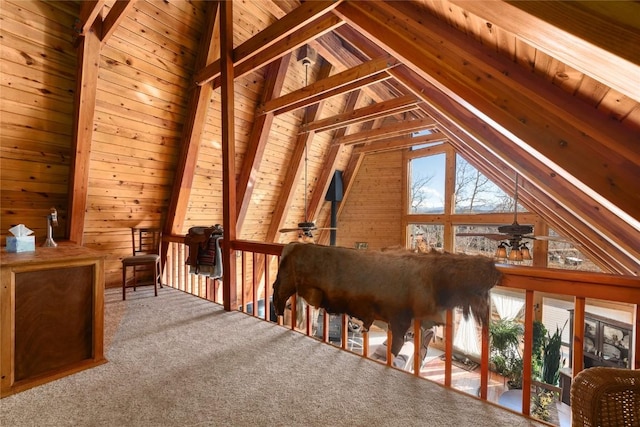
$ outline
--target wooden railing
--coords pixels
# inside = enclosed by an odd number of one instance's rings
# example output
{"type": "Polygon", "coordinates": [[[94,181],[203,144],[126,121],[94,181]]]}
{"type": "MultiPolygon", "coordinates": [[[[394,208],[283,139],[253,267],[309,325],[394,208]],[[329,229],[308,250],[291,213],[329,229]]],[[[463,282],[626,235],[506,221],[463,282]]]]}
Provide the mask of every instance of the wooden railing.
{"type": "MultiPolygon", "coordinates": [[[[499,264],[498,268],[504,274],[500,287],[519,290],[525,294],[524,321],[524,354],[522,406],[522,414],[530,415],[532,376],[532,352],[535,293],[570,296],[574,298],[574,322],[572,342],[572,370],[573,377],[583,369],[584,322],[586,298],[635,304],[633,348],[629,349],[633,369],[640,369],[640,278],[597,273],[546,269],[499,264]]],[[[239,241],[234,241],[232,247],[236,253],[237,303],[241,310],[265,320],[276,321],[271,310],[270,299],[280,254],[284,245],[239,241]],[[263,304],[263,310],[252,310],[261,300],[263,304]]],[[[186,263],[187,249],[179,238],[171,238],[164,273],[165,283],[175,288],[212,301],[222,304],[222,283],[189,273],[186,263]]],[[[448,310],[444,327],[444,343],[445,361],[444,386],[452,387],[453,325],[453,313],[448,310]]],[[[478,397],[486,400],[489,381],[489,338],[488,325],[482,328],[480,368],[480,386],[478,397]]],[[[296,303],[291,303],[291,314],[286,326],[311,336],[311,322],[308,310],[306,314],[306,324],[296,324],[296,303]]],[[[420,322],[414,322],[414,333],[415,341],[413,374],[420,377],[420,322]]],[[[342,315],[342,336],[340,347],[349,351],[347,317],[342,315]]],[[[364,332],[362,346],[358,353],[364,357],[368,356],[368,334],[364,332]]],[[[328,316],[324,315],[322,340],[327,342],[328,316]]],[[[391,365],[391,358],[388,349],[386,364],[391,365]]],[[[283,325],[281,316],[276,322],[283,325]]],[[[389,343],[392,335],[388,332],[389,343]]]]}

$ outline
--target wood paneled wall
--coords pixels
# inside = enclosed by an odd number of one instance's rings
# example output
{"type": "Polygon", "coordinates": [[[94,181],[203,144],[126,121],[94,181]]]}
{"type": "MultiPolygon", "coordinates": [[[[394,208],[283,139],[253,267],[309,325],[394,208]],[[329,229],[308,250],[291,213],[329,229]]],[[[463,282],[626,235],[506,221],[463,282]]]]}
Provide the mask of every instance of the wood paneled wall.
{"type": "Polygon", "coordinates": [[[11,226],[20,223],[35,231],[37,244],[41,244],[46,237],[47,217],[51,207],[58,209],[59,226],[54,228],[54,240],[65,235],[71,139],[73,132],[73,110],[76,68],[76,58],[71,29],[78,12],[75,2],[43,2],[3,1],[0,10],[2,25],[0,41],[1,66],[0,101],[0,189],[2,201],[0,220],[1,245],[5,246],[5,238],[11,226]]]}
{"type": "Polygon", "coordinates": [[[402,165],[403,159],[402,150],[366,155],[362,162],[345,204],[342,208],[338,221],[337,246],[354,247],[355,242],[368,242],[368,249],[378,249],[390,246],[401,245],[403,233],[401,226],[402,212],[402,165]]]}
{"type": "Polygon", "coordinates": [[[98,80],[86,214],[84,226],[84,244],[110,253],[105,263],[105,277],[107,286],[119,286],[121,279],[121,257],[130,253],[131,247],[129,227],[148,226],[162,227],[171,193],[180,146],[182,128],[185,120],[187,96],[192,85],[193,67],[198,48],[197,41],[204,26],[205,9],[203,4],[178,2],[167,3],[139,1],[135,4],[129,15],[102,47],[98,80]],[[165,28],[158,32],[160,24],[165,28]]]}
{"type": "MultiPolygon", "coordinates": [[[[194,67],[209,2],[160,2],[140,0],[136,2],[109,39],[101,45],[90,156],[88,191],[84,227],[84,245],[108,253],[105,263],[106,287],[120,286],[121,258],[131,254],[130,226],[163,226],[172,190],[190,93],[194,87],[194,67]]],[[[35,231],[39,244],[46,236],[46,217],[51,207],[58,208],[60,224],[53,230],[56,241],[65,239],[74,121],[74,100],[76,89],[77,52],[74,46],[74,24],[80,13],[80,2],[15,1],[2,2],[2,57],[1,152],[2,166],[0,191],[2,196],[1,234],[3,246],[9,226],[22,222],[35,231]]],[[[281,191],[285,173],[293,166],[290,158],[303,117],[303,109],[276,117],[270,132],[269,147],[258,173],[250,208],[240,238],[262,241],[281,191]]],[[[182,233],[192,226],[222,223],[221,97],[219,88],[213,92],[200,144],[197,164],[182,233]]],[[[264,86],[264,70],[260,69],[236,79],[235,114],[236,171],[241,168],[264,86]]],[[[238,3],[234,44],[239,45],[276,19],[269,11],[238,3]]],[[[306,189],[301,177],[294,185],[292,201],[282,226],[294,226],[304,219],[304,195],[310,198],[316,188],[316,180],[310,177],[306,189]]],[[[322,167],[333,133],[322,132],[315,135],[309,146],[309,176],[315,176],[322,167]]],[[[287,93],[305,86],[306,69],[295,58],[290,64],[282,93],[287,93]]],[[[330,116],[341,112],[344,102],[341,97],[325,102],[321,116],[330,116]]],[[[350,150],[343,150],[338,166],[346,166],[350,150]]],[[[319,61],[308,70],[311,82],[320,67],[319,61]]],[[[283,241],[291,240],[289,235],[281,235],[283,241]]],[[[329,215],[325,206],[320,217],[329,215]]]]}

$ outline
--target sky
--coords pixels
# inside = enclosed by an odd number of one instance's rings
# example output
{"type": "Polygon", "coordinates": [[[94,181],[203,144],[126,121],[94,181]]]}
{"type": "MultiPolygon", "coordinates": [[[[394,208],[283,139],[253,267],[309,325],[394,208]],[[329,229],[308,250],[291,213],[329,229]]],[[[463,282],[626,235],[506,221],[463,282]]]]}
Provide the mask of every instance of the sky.
{"type": "Polygon", "coordinates": [[[433,176],[427,187],[426,191],[428,198],[422,206],[430,208],[443,206],[444,194],[445,168],[445,154],[435,155],[413,159],[411,162],[412,174],[419,177],[433,176]]]}

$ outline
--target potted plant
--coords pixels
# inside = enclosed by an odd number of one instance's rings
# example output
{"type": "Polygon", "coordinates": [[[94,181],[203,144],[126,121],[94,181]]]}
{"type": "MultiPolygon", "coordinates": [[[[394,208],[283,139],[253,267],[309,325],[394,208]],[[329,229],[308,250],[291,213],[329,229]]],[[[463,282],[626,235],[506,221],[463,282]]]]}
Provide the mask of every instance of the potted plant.
{"type": "Polygon", "coordinates": [[[521,389],[523,380],[522,376],[523,370],[523,360],[521,356],[514,358],[511,361],[510,367],[506,373],[508,379],[507,384],[510,389],[521,389]]]}
{"type": "Polygon", "coordinates": [[[559,375],[562,359],[561,357],[562,335],[566,322],[563,328],[556,327],[556,332],[552,335],[548,335],[543,347],[543,358],[542,381],[553,386],[557,386],[559,382],[559,375]]]}
{"type": "MultiPolygon", "coordinates": [[[[561,357],[562,333],[566,324],[561,328],[556,327],[555,333],[551,336],[547,331],[542,337],[542,348],[538,350],[538,355],[541,361],[541,368],[535,373],[535,377],[543,382],[552,386],[557,386],[559,381],[559,374],[562,360],[561,357]]],[[[544,421],[550,421],[554,413],[556,412],[552,403],[558,398],[553,395],[559,392],[555,390],[536,387],[536,393],[532,395],[532,400],[531,415],[544,421]]]]}
{"type": "Polygon", "coordinates": [[[541,379],[543,366],[543,350],[548,333],[546,328],[542,322],[538,320],[534,320],[533,325],[532,359],[532,376],[537,379],[541,379]]]}
{"type": "Polygon", "coordinates": [[[507,383],[510,388],[522,388],[522,376],[523,362],[520,348],[521,340],[523,333],[523,325],[515,320],[501,319],[491,323],[489,327],[489,332],[491,343],[491,361],[496,372],[508,379],[507,383]]]}

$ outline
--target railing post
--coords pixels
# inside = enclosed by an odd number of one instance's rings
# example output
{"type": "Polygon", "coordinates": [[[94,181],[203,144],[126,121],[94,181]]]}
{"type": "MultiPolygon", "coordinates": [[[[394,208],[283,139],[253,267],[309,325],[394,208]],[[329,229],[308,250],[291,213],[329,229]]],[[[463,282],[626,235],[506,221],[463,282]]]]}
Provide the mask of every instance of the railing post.
{"type": "Polygon", "coordinates": [[[445,372],[444,385],[451,388],[452,374],[452,367],[453,345],[453,314],[452,310],[446,310],[446,321],[444,334],[445,342],[445,372]]]}
{"type": "Polygon", "coordinates": [[[488,390],[489,368],[490,345],[489,347],[489,320],[483,323],[482,327],[481,356],[480,390],[480,398],[486,401],[488,390]]]}
{"type": "MultiPolygon", "coordinates": [[[[634,340],[635,346],[635,350],[633,351],[634,357],[633,365],[635,370],[640,370],[640,311],[640,304],[636,304],[636,309],[634,318],[636,327],[635,328],[635,335],[634,340]]],[[[631,352],[631,347],[630,350],[631,352]]]]}
{"type": "Polygon", "coordinates": [[[414,351],[413,368],[415,376],[420,376],[420,370],[422,362],[421,354],[422,344],[422,336],[421,319],[414,319],[413,325],[414,345],[414,351]]]}
{"type": "Polygon", "coordinates": [[[530,401],[532,370],[532,355],[533,333],[534,299],[534,290],[527,290],[525,296],[525,319],[523,361],[522,396],[523,400],[522,405],[522,413],[526,415],[530,415],[530,401]]]}
{"type": "Polygon", "coordinates": [[[584,333],[585,325],[584,321],[586,301],[585,298],[577,297],[576,296],[574,306],[574,316],[573,323],[574,321],[573,329],[574,333],[572,345],[572,352],[573,356],[572,365],[572,376],[575,377],[579,372],[583,370],[584,344],[584,333]]]}

